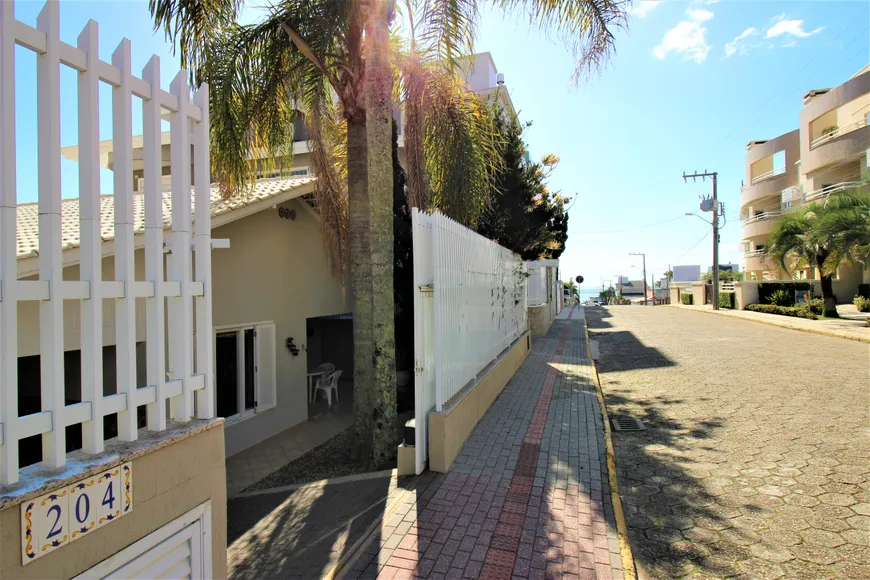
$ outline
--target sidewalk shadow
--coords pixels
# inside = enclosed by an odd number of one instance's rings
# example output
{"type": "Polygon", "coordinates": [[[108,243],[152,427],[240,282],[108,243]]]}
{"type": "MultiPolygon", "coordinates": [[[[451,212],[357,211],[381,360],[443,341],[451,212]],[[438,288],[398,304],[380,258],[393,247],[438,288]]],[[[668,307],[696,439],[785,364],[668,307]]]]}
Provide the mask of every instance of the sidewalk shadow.
{"type": "Polygon", "coordinates": [[[229,499],[228,504],[228,577],[242,579],[279,578],[320,578],[325,576],[357,541],[362,538],[374,522],[383,519],[390,486],[390,476],[325,485],[302,486],[297,489],[229,499]]]}

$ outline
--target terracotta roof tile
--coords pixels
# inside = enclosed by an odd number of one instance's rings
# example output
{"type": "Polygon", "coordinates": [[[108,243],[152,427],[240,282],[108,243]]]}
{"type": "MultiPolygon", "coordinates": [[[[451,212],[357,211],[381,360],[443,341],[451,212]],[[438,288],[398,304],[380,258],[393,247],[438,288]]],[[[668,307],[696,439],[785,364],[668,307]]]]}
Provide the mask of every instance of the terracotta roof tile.
{"type": "MultiPolygon", "coordinates": [[[[216,216],[275,196],[314,181],[315,177],[301,177],[290,179],[276,179],[258,181],[251,190],[226,200],[221,199],[219,189],[212,187],[211,192],[211,215],[216,216]]],[[[19,204],[17,215],[17,258],[22,258],[38,255],[39,238],[38,219],[38,203],[19,204]]],[[[63,199],[62,206],[62,245],[63,251],[80,246],[79,219],[79,198],[63,199]]],[[[101,223],[102,237],[105,242],[114,238],[114,195],[103,195],[101,199],[101,223]]],[[[144,233],[144,201],[143,194],[134,194],[134,233],[144,233]]],[[[162,200],[163,224],[166,229],[171,226],[171,193],[165,192],[162,200]]],[[[193,212],[195,216],[195,201],[192,200],[193,212]]]]}

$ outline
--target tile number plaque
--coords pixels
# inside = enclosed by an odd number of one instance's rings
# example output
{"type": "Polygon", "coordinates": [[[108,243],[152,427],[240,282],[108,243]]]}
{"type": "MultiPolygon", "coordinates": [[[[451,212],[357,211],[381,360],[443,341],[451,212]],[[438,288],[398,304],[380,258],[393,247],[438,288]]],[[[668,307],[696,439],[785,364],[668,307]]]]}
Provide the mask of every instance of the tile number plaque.
{"type": "Polygon", "coordinates": [[[132,463],[124,463],[47,494],[27,501],[21,504],[22,561],[25,565],[50,552],[54,551],[131,512],[132,508],[132,463]]]}

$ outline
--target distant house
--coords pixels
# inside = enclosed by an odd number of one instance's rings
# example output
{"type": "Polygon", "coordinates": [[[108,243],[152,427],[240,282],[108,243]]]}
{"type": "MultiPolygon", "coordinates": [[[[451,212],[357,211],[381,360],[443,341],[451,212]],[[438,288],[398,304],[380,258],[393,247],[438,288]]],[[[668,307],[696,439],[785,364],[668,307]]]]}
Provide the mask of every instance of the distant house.
{"type": "Polygon", "coordinates": [[[700,272],[701,270],[700,265],[682,265],[673,267],[673,278],[672,282],[688,282],[700,280],[700,272]]]}
{"type": "Polygon", "coordinates": [[[617,293],[629,298],[637,296],[643,298],[644,294],[644,280],[632,280],[623,278],[618,281],[617,286],[617,293]]]}

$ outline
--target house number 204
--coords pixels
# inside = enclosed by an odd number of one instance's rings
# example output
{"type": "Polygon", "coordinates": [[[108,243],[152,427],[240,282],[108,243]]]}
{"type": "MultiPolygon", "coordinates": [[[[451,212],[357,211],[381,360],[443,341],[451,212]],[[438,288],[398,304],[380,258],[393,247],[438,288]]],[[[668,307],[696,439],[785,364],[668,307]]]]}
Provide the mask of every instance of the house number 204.
{"type": "Polygon", "coordinates": [[[132,508],[132,486],[133,476],[131,463],[125,463],[39,497],[25,502],[21,506],[22,562],[26,564],[48,553],[58,549],[131,512],[132,508]]]}

